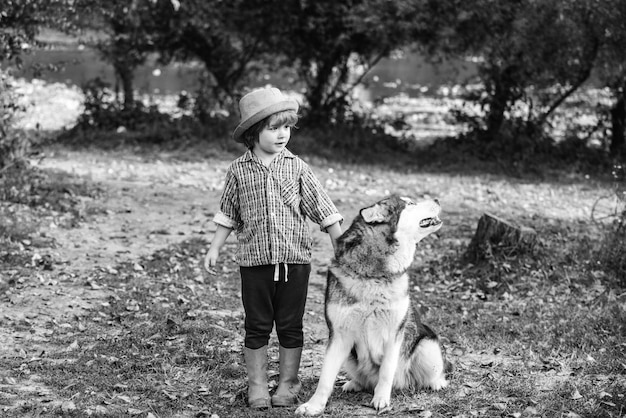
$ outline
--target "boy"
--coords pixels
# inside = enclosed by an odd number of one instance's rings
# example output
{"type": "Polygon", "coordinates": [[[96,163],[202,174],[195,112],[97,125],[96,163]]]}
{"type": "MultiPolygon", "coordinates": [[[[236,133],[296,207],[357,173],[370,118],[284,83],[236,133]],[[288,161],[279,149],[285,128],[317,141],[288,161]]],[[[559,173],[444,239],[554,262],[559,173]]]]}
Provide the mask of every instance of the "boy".
{"type": "Polygon", "coordinates": [[[234,140],[245,144],[249,151],[232,162],[228,169],[219,211],[212,220],[217,224],[217,230],[205,258],[205,268],[209,270],[216,265],[219,252],[229,234],[235,229],[238,237],[237,260],[240,267],[245,323],[244,358],[248,375],[248,402],[250,407],[257,409],[296,405],[300,388],[298,373],[303,344],[302,324],[309,280],[312,241],[306,219],[311,219],[330,235],[332,245],[342,233],[341,227],[342,217],[307,164],[286,149],[292,128],[298,120],[298,102],[283,95],[277,88],[264,88],[250,92],[239,101],[241,120],[233,134],[234,140]],[[270,400],[267,382],[267,346],[274,323],[279,341],[279,385],[270,400]]]}

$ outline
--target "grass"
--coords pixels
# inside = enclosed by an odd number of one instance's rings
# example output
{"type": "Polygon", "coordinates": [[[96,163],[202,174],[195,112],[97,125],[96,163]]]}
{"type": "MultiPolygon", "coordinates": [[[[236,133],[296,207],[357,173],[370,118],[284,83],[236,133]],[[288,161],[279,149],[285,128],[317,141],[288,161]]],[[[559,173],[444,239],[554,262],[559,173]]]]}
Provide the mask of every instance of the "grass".
{"type": "MultiPolygon", "coordinates": [[[[546,237],[535,253],[512,259],[498,254],[480,265],[464,264],[459,250],[450,247],[443,239],[428,241],[428,261],[417,262],[412,269],[414,294],[427,322],[441,334],[451,360],[455,363],[450,387],[440,392],[396,392],[392,400],[394,407],[388,416],[459,417],[470,416],[499,417],[537,416],[556,417],[620,417],[626,412],[626,367],[624,363],[626,311],[623,286],[617,281],[593,268],[588,247],[575,240],[563,242],[562,237],[574,230],[585,233],[581,225],[560,224],[558,228],[547,224],[536,225],[540,236],[546,237]]],[[[41,402],[30,401],[5,416],[48,414],[52,416],[82,416],[86,413],[110,417],[142,416],[218,416],[222,417],[291,416],[294,409],[274,409],[267,413],[250,411],[245,404],[245,370],[241,358],[242,322],[236,265],[229,261],[218,277],[207,276],[199,267],[208,242],[201,239],[191,239],[140,260],[86,273],[84,285],[105,289],[110,296],[99,309],[54,332],[51,343],[58,348],[28,363],[17,357],[5,365],[12,378],[20,379],[36,373],[63,399],[70,399],[75,408],[57,406],[43,412],[41,402]]],[[[325,413],[326,417],[369,416],[374,412],[365,406],[372,397],[367,393],[344,394],[336,387],[325,413]]],[[[321,364],[317,363],[314,374],[303,376],[303,400],[312,395],[321,364]]],[[[270,375],[274,386],[277,379],[276,342],[270,349],[270,375]]],[[[452,222],[448,236],[463,236],[469,233],[452,222]]],[[[232,260],[234,245],[226,244],[225,259],[232,260]]],[[[314,318],[323,318],[321,310],[314,318]]]]}
{"type": "MultiPolygon", "coordinates": [[[[456,148],[451,140],[416,155],[379,143],[376,136],[363,137],[364,131],[330,132],[302,130],[294,143],[295,151],[310,156],[311,164],[325,166],[340,162],[345,165],[332,176],[346,205],[358,205],[370,198],[349,181],[362,174],[369,189],[383,189],[382,175],[399,174],[391,186],[405,193],[432,194],[447,188],[457,190],[458,210],[447,214],[445,236],[427,240],[420,249],[424,257],[411,268],[413,292],[427,323],[440,333],[455,368],[449,387],[440,392],[394,392],[390,416],[453,417],[620,417],[626,413],[626,298],[623,265],[609,270],[600,257],[614,241],[605,241],[593,226],[575,219],[525,214],[530,201],[530,212],[549,211],[540,198],[565,186],[572,199],[590,185],[579,181],[581,173],[555,169],[549,158],[539,162],[526,155],[526,165],[513,166],[506,156],[483,155],[471,141],[456,148]],[[512,217],[534,228],[541,240],[532,253],[514,256],[498,253],[476,265],[463,262],[463,246],[471,239],[475,207],[499,207],[512,217]],[[327,146],[315,139],[330,133],[346,142],[327,146]],[[456,178],[469,170],[475,177],[456,178]],[[502,173],[525,179],[518,183],[502,173]],[[534,166],[532,173],[523,178],[529,166],[534,166]]],[[[229,244],[224,249],[225,268],[217,277],[207,276],[199,266],[208,242],[201,239],[190,239],[135,261],[81,273],[78,284],[105,292],[109,297],[86,315],[75,317],[63,326],[47,321],[50,333],[47,351],[4,357],[0,377],[7,382],[38,380],[55,395],[36,393],[21,396],[18,407],[9,395],[0,395],[0,408],[6,417],[40,416],[173,417],[209,417],[292,416],[293,408],[256,412],[246,408],[246,380],[241,351],[243,333],[237,269],[232,260],[235,248],[229,244]]],[[[39,274],[47,265],[33,261],[34,245],[51,245],[38,237],[39,222],[51,220],[67,228],[91,221],[89,215],[99,210],[95,202],[102,192],[97,185],[59,173],[30,171],[29,178],[13,176],[0,187],[0,260],[3,264],[1,290],[14,286],[13,277],[39,274]]],[[[337,417],[374,415],[368,405],[371,393],[342,394],[337,384],[324,416],[337,417]]],[[[160,145],[146,146],[142,134],[100,132],[94,146],[128,153],[131,148],[158,150],[160,145]]],[[[314,392],[322,358],[304,358],[313,364],[312,372],[303,373],[303,401],[314,392]]],[[[222,157],[209,142],[177,155],[222,157]]],[[[277,384],[277,342],[273,339],[270,349],[270,387],[277,384]]],[[[322,304],[311,304],[307,321],[323,321],[322,304]]],[[[26,320],[11,325],[27,332],[32,326],[26,320]]],[[[307,341],[308,347],[322,348],[326,341],[307,341]]],[[[177,144],[168,144],[165,151],[178,152],[177,144]]],[[[323,280],[317,276],[313,287],[323,288],[323,280]]],[[[171,135],[154,127],[149,134],[171,135]]]]}

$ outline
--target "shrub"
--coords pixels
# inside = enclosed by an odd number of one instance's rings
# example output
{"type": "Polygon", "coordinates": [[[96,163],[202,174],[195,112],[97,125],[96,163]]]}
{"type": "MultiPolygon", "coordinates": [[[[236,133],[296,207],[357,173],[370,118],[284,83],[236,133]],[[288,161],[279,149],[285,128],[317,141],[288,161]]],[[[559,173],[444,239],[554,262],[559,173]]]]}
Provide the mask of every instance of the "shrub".
{"type": "Polygon", "coordinates": [[[614,190],[621,205],[618,209],[617,214],[613,222],[609,224],[602,239],[598,255],[598,259],[604,270],[608,274],[613,276],[618,279],[621,286],[626,286],[626,257],[624,257],[624,250],[626,247],[626,165],[618,163],[613,166],[612,175],[614,182],[614,190]]]}
{"type": "Polygon", "coordinates": [[[12,124],[15,115],[20,109],[17,104],[17,95],[14,91],[10,77],[0,70],[0,181],[9,167],[24,165],[27,163],[25,158],[28,154],[31,146],[30,139],[26,133],[13,128],[12,124]]]}

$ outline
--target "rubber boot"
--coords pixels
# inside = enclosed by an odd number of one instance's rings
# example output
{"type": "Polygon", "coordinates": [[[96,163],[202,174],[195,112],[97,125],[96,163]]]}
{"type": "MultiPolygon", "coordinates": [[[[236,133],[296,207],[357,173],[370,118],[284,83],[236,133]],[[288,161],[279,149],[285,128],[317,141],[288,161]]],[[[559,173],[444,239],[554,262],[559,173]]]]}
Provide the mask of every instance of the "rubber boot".
{"type": "Polygon", "coordinates": [[[251,408],[258,409],[266,409],[271,407],[271,401],[268,389],[267,378],[267,345],[257,349],[251,349],[244,346],[244,358],[247,370],[248,378],[248,403],[251,408]]]}
{"type": "Polygon", "coordinates": [[[302,351],[302,347],[296,348],[286,348],[279,346],[279,383],[277,389],[272,397],[272,406],[279,407],[292,406],[298,404],[298,394],[301,388],[301,384],[298,375],[302,351]]]}

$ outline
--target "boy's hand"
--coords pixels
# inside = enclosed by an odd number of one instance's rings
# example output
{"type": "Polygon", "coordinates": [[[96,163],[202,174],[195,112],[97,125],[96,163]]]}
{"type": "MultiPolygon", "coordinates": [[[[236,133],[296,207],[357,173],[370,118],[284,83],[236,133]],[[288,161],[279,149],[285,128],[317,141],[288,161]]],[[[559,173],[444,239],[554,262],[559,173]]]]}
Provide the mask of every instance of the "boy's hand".
{"type": "Polygon", "coordinates": [[[217,275],[217,272],[214,267],[215,267],[217,262],[218,256],[218,252],[210,248],[205,256],[204,263],[204,267],[207,272],[212,275],[217,275]]]}

